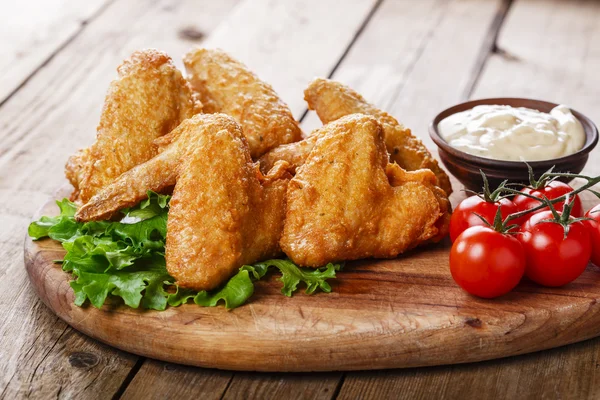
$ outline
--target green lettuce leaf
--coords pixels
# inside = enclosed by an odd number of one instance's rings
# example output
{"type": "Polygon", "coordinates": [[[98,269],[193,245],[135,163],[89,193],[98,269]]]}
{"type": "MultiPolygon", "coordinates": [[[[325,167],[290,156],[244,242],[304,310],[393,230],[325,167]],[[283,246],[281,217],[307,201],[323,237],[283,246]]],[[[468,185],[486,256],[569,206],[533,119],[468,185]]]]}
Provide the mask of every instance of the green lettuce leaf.
{"type": "Polygon", "coordinates": [[[165,215],[164,211],[167,207],[171,196],[154,193],[156,192],[149,191],[148,198],[144,200],[136,207],[129,209],[123,210],[125,217],[120,221],[123,223],[127,223],[131,224],[155,217],[156,216],[161,216],[165,215]]]}
{"type": "Polygon", "coordinates": [[[56,202],[61,212],[57,217],[42,217],[30,224],[28,232],[34,241],[47,237],[61,242],[66,252],[62,265],[63,270],[71,272],[74,278],[70,284],[75,294],[75,305],[82,306],[88,301],[95,307],[101,308],[109,297],[120,298],[128,307],[163,310],[168,306],[178,306],[191,301],[200,306],[215,306],[222,303],[227,309],[239,307],[251,297],[254,291],[254,282],[264,277],[270,269],[278,269],[282,274],[283,294],[290,297],[302,281],[306,286],[306,293],[311,294],[320,289],[326,293],[332,290],[326,279],[335,278],[335,272],[340,269],[339,265],[330,264],[321,269],[300,268],[288,260],[271,260],[251,265],[246,265],[223,286],[215,291],[195,291],[178,287],[166,268],[164,256],[170,196],[148,192],[148,198],[135,207],[123,211],[124,217],[119,221],[77,222],[74,217],[78,207],[66,199],[56,202]]]}
{"type": "Polygon", "coordinates": [[[299,283],[302,282],[306,284],[305,294],[313,294],[318,288],[327,293],[331,292],[331,286],[327,283],[327,279],[332,279],[336,277],[336,272],[342,268],[342,264],[334,264],[330,263],[326,266],[318,269],[300,268],[292,262],[287,260],[274,259],[250,265],[243,266],[241,270],[247,270],[252,273],[254,279],[259,280],[265,275],[270,267],[275,267],[279,269],[282,274],[280,279],[283,283],[282,292],[285,296],[291,297],[292,293],[296,291],[299,283]]]}
{"type": "Polygon", "coordinates": [[[248,271],[240,269],[240,271],[235,275],[220,289],[215,292],[202,291],[198,292],[188,289],[178,287],[176,293],[172,294],[168,297],[168,304],[172,306],[178,306],[192,300],[198,305],[203,306],[216,306],[221,300],[227,309],[235,308],[244,304],[252,295],[254,291],[254,285],[248,271]]]}
{"type": "Polygon", "coordinates": [[[28,229],[28,235],[34,240],[38,240],[45,237],[50,237],[55,240],[62,241],[61,238],[65,236],[74,235],[76,231],[73,231],[74,224],[76,224],[73,218],[77,209],[75,204],[66,199],[56,202],[60,210],[59,216],[53,217],[42,216],[39,220],[31,223],[28,229]]]}

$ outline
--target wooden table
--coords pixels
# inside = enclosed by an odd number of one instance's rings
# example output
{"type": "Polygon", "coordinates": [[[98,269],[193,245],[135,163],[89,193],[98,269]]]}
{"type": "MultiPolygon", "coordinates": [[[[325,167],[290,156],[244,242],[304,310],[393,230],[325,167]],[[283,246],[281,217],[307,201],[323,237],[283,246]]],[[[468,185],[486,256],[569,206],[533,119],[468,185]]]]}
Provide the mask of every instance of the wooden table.
{"type": "MultiPolygon", "coordinates": [[[[424,0],[420,1],[376,0],[201,1],[149,0],[49,0],[37,2],[16,2],[3,8],[5,19],[0,35],[0,214],[0,355],[0,393],[2,398],[191,398],[343,398],[595,398],[599,396],[600,339],[534,354],[475,364],[390,371],[306,374],[273,374],[241,373],[185,367],[151,360],[120,352],[81,335],[60,321],[35,297],[23,268],[23,238],[34,211],[64,182],[62,171],[67,156],[93,140],[107,84],[116,74],[115,67],[136,48],[154,47],[168,51],[181,67],[180,57],[189,47],[199,45],[225,48],[274,85],[307,131],[319,125],[316,116],[307,112],[301,91],[314,76],[327,76],[343,81],[401,120],[433,148],[427,134],[427,124],[438,111],[465,99],[498,96],[524,96],[565,103],[600,122],[600,1],[491,0],[424,0]]],[[[600,150],[596,150],[587,173],[600,174],[600,150]]],[[[457,190],[455,201],[463,195],[457,190]]]]}

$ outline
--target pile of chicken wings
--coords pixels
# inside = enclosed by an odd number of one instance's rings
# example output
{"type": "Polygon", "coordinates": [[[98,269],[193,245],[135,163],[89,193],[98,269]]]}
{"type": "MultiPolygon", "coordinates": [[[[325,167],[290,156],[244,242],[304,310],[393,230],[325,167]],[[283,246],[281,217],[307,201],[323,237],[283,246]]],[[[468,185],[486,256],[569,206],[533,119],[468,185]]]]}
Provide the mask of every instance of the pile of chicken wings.
{"type": "Polygon", "coordinates": [[[180,286],[200,290],[214,289],[227,280],[242,266],[284,254],[300,266],[317,267],[333,262],[366,258],[392,258],[423,243],[439,241],[447,234],[450,211],[448,196],[451,192],[450,180],[423,144],[393,117],[378,109],[349,87],[328,79],[315,79],[304,92],[309,109],[315,110],[324,125],[308,135],[303,134],[287,105],[281,100],[270,85],[262,81],[244,65],[221,50],[198,48],[184,55],[187,78],[176,68],[168,54],[155,50],[137,51],[118,68],[118,77],[110,84],[99,124],[95,143],[71,156],[66,165],[66,175],[74,188],[72,199],[80,205],[75,218],[80,221],[108,219],[145,199],[149,190],[172,194],[168,219],[166,249],[167,269],[180,286]]]}

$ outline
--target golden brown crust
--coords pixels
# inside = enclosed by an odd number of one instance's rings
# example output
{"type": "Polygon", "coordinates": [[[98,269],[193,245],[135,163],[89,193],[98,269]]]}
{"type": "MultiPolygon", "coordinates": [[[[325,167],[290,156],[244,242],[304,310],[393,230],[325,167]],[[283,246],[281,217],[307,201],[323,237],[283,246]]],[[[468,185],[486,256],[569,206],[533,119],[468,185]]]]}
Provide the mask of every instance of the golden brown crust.
{"type": "Polygon", "coordinates": [[[118,77],[109,87],[97,132],[96,142],[83,153],[86,157],[84,165],[80,156],[70,159],[66,167],[66,175],[79,193],[80,200],[85,203],[100,190],[112,182],[123,173],[153,157],[158,152],[152,140],[169,132],[185,119],[199,112],[200,104],[194,100],[191,88],[166,54],[156,50],[145,50],[136,52],[118,68],[118,77]]]}
{"type": "Polygon", "coordinates": [[[260,169],[264,174],[268,171],[279,161],[285,161],[290,164],[293,172],[299,167],[304,164],[306,158],[314,146],[318,137],[318,134],[314,134],[303,140],[296,142],[282,145],[274,148],[259,158],[260,169]]]}
{"type": "Polygon", "coordinates": [[[211,135],[222,129],[235,129],[238,125],[230,118],[221,114],[199,114],[185,120],[168,135],[159,138],[161,152],[150,160],[135,167],[119,176],[115,181],[101,190],[79,209],[75,217],[79,221],[102,220],[109,218],[122,208],[134,206],[147,197],[147,190],[158,192],[175,185],[178,167],[184,154],[201,140],[201,135],[211,135]]]}
{"type": "Polygon", "coordinates": [[[447,233],[447,227],[443,222],[448,214],[448,199],[435,185],[436,177],[430,170],[407,172],[396,165],[390,166],[380,123],[372,116],[356,114],[343,117],[324,126],[304,165],[299,168],[288,186],[286,219],[280,244],[284,252],[297,264],[315,267],[334,261],[351,260],[370,257],[391,258],[422,243],[440,238],[447,233]]]}
{"type": "Polygon", "coordinates": [[[85,170],[85,166],[90,162],[90,148],[85,148],[78,151],[69,158],[65,166],[65,175],[74,188],[74,190],[71,195],[70,198],[71,201],[76,201],[79,197],[79,185],[83,177],[83,174],[85,170]]]}
{"type": "Polygon", "coordinates": [[[196,49],[191,51],[183,58],[193,89],[197,92],[204,107],[204,111],[210,113],[221,112],[233,117],[242,127],[250,149],[251,157],[257,158],[276,146],[301,140],[301,131],[288,106],[280,99],[271,86],[261,80],[244,65],[220,50],[206,49],[196,49]]]}
{"type": "Polygon", "coordinates": [[[449,195],[452,191],[451,183],[446,173],[439,167],[438,163],[419,139],[412,135],[411,131],[398,122],[394,117],[370,104],[357,92],[341,83],[326,79],[318,78],[311,82],[305,92],[305,98],[310,109],[316,111],[323,125],[350,114],[359,113],[375,116],[383,128],[386,146],[390,154],[390,159],[404,169],[410,171],[428,168],[434,172],[438,180],[438,185],[449,195]]]}
{"type": "MultiPolygon", "coordinates": [[[[283,163],[270,176],[263,178],[252,161],[241,128],[230,119],[218,129],[205,130],[201,124],[197,126],[196,142],[186,153],[179,167],[179,173],[170,205],[166,253],[167,269],[180,286],[200,290],[210,290],[220,285],[238,270],[242,265],[277,256],[281,252],[278,243],[283,224],[287,183],[290,176],[286,174],[283,163]]],[[[223,115],[216,115],[219,119],[230,118],[223,115]]]]}

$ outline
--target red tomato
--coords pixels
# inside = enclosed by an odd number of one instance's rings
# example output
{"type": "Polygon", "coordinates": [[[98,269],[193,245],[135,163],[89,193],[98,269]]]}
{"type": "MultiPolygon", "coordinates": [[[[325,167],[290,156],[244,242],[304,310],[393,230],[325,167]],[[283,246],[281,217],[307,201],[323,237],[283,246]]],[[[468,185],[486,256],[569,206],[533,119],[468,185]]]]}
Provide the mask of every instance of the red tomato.
{"type": "MultiPolygon", "coordinates": [[[[562,196],[573,191],[573,188],[565,183],[556,180],[537,190],[527,187],[522,189],[521,192],[540,198],[546,197],[551,200],[562,196]]],[[[529,210],[540,205],[540,202],[534,199],[521,195],[516,195],[512,200],[519,211],[529,210]]],[[[582,202],[577,194],[574,199],[574,204],[571,212],[571,216],[576,217],[581,217],[583,214],[582,202]]],[[[553,205],[557,211],[562,211],[564,206],[564,202],[560,202],[553,205]]],[[[548,210],[547,207],[537,212],[548,210]]]]}
{"type": "Polygon", "coordinates": [[[600,204],[594,207],[586,213],[585,217],[593,219],[590,221],[588,220],[583,222],[588,228],[592,245],[592,253],[591,260],[596,266],[600,266],[600,204]]]}
{"type": "Polygon", "coordinates": [[[494,203],[490,203],[477,196],[471,196],[462,201],[453,212],[450,221],[449,231],[452,242],[456,240],[460,234],[470,227],[475,226],[486,226],[484,223],[476,214],[480,215],[492,225],[499,206],[501,206],[501,213],[503,220],[510,214],[517,212],[517,209],[511,200],[505,198],[494,203]]]}
{"type": "Polygon", "coordinates": [[[489,227],[475,226],[464,231],[453,244],[450,254],[450,268],[453,279],[465,290],[471,294],[485,298],[494,298],[507,293],[518,284],[525,271],[525,255],[521,244],[514,236],[499,233],[489,227]]]}
{"type": "Polygon", "coordinates": [[[554,222],[540,222],[553,219],[552,211],[542,211],[531,216],[527,222],[522,226],[521,233],[518,237],[522,244],[526,254],[527,264],[525,275],[535,282],[545,286],[555,287],[564,285],[578,278],[589,263],[592,251],[589,231],[580,221],[570,225],[568,234],[565,239],[563,226],[554,222]]]}

